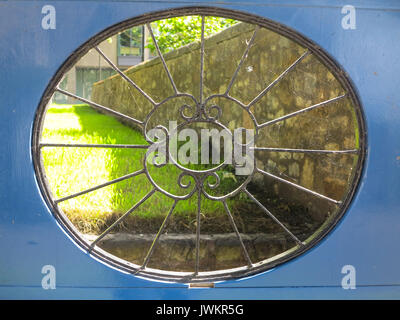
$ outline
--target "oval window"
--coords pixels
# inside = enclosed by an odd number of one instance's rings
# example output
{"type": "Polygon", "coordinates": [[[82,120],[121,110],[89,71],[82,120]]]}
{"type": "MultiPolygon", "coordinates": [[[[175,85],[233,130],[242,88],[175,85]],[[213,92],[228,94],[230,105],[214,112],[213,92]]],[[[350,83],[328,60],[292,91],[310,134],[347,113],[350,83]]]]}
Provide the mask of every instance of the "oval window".
{"type": "Polygon", "coordinates": [[[354,194],[360,177],[365,151],[365,133],[361,107],[350,81],[345,74],[323,50],[296,32],[266,19],[222,9],[186,8],[139,17],[114,26],[94,37],[73,53],[51,81],[40,104],[34,126],[33,151],[36,173],[43,193],[55,216],[85,250],[113,266],[148,278],[182,282],[214,281],[247,276],[269,269],[305,252],[323,238],[343,216],[354,194]]]}

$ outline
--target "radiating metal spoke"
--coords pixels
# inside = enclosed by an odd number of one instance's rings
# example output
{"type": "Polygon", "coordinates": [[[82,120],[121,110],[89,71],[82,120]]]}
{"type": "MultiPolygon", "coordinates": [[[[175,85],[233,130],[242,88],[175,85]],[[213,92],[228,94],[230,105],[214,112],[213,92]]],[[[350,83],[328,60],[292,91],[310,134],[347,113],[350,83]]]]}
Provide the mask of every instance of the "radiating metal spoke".
{"type": "Polygon", "coordinates": [[[242,239],[232,215],[227,204],[225,200],[223,201],[222,201],[226,212],[228,216],[240,243],[243,251],[243,253],[247,261],[249,267],[252,267],[252,262],[249,255],[247,250],[242,239]]]}
{"type": "Polygon", "coordinates": [[[89,100],[64,90],[58,87],[55,90],[63,94],[68,96],[86,103],[86,104],[90,105],[95,108],[112,114],[118,117],[135,123],[139,125],[143,125],[143,122],[141,121],[121,113],[101,105],[89,100]]]}
{"type": "Polygon", "coordinates": [[[244,189],[243,192],[253,201],[269,216],[286,231],[300,246],[303,246],[304,244],[288,229],[268,210],[246,189],[244,189]]]}
{"type": "Polygon", "coordinates": [[[103,238],[118,224],[128,216],[134,211],[151,196],[156,192],[156,189],[154,189],[147,194],[138,202],[124,214],[118,219],[109,227],[99,236],[91,243],[90,248],[91,249],[103,238]]]}
{"type": "Polygon", "coordinates": [[[162,53],[161,53],[160,49],[156,40],[152,29],[150,23],[147,23],[146,25],[151,36],[159,56],[161,60],[168,77],[175,92],[175,94],[178,94],[178,91],[176,86],[171,75],[167,66],[164,58],[162,53]]]}
{"type": "Polygon", "coordinates": [[[256,170],[260,173],[268,176],[272,178],[282,182],[290,185],[296,188],[304,191],[309,193],[322,199],[324,199],[336,204],[340,204],[342,202],[328,197],[316,192],[306,188],[294,183],[284,179],[265,171],[261,169],[257,168],[256,170]]]}
{"type": "Polygon", "coordinates": [[[134,172],[121,177],[107,182],[88,189],[78,192],[62,198],[58,199],[54,201],[56,204],[79,196],[99,189],[124,180],[131,178],[140,174],[144,173],[146,171],[143,169],[134,172]]]}
{"type": "Polygon", "coordinates": [[[154,105],[154,106],[158,104],[147,94],[131,79],[116,66],[98,47],[95,47],[96,50],[107,62],[117,73],[121,75],[121,77],[125,80],[137,90],[138,90],[141,95],[143,96],[151,103],[154,105]]]}
{"type": "Polygon", "coordinates": [[[200,229],[201,209],[201,191],[199,188],[197,197],[198,197],[197,209],[196,224],[196,242],[195,251],[196,249],[195,255],[196,253],[195,262],[195,270],[194,274],[197,275],[199,271],[200,257],[200,229]]]}
{"type": "MultiPolygon", "coordinates": [[[[155,232],[151,236],[148,248],[144,250],[138,265],[124,261],[124,253],[114,249],[108,254],[117,256],[115,265],[121,265],[123,269],[130,270],[135,274],[156,278],[182,282],[214,281],[255,273],[274,266],[278,262],[286,261],[290,251],[289,258],[305,251],[309,245],[302,231],[296,230],[296,224],[286,219],[287,217],[269,205],[262,193],[252,193],[247,189],[252,180],[259,174],[262,178],[277,184],[284,183],[282,186],[327,206],[336,208],[340,214],[349,197],[333,195],[313,185],[305,187],[297,180],[273,170],[257,168],[256,157],[251,156],[256,151],[273,153],[303,154],[307,157],[323,157],[327,160],[340,160],[344,157],[353,160],[353,166],[360,165],[356,160],[364,157],[364,145],[348,147],[343,150],[323,150],[324,146],[310,146],[304,145],[299,148],[281,147],[277,144],[260,144],[260,132],[262,128],[293,118],[292,121],[300,120],[315,113],[305,114],[312,110],[328,112],[348,101],[353,89],[345,77],[340,77],[341,68],[333,68],[332,72],[336,81],[343,85],[343,90],[336,97],[323,101],[327,97],[299,106],[295,106],[284,115],[279,115],[258,121],[254,109],[265,100],[285,83],[290,81],[293,76],[301,71],[303,65],[307,63],[314,53],[320,61],[326,57],[305,40],[300,40],[295,33],[290,37],[291,31],[283,30],[281,26],[270,24],[269,29],[283,39],[299,39],[303,49],[289,60],[283,63],[269,81],[262,83],[249,100],[245,98],[246,92],[236,95],[236,86],[250,61],[258,43],[258,39],[264,30],[262,26],[255,25],[247,31],[236,61],[235,60],[221,93],[209,93],[207,81],[209,73],[216,70],[208,70],[209,55],[208,40],[208,23],[213,11],[196,9],[192,13],[197,14],[197,31],[201,31],[199,42],[189,45],[189,53],[194,54],[198,69],[185,70],[198,76],[199,83],[187,83],[187,87],[199,85],[191,93],[179,92],[180,81],[171,63],[170,55],[165,53],[162,46],[162,35],[153,23],[153,19],[158,19],[157,15],[145,17],[144,32],[151,37],[156,51],[164,70],[158,70],[170,92],[167,97],[160,98],[148,91],[141,78],[123,68],[105,51],[95,45],[96,57],[99,63],[104,59],[104,65],[115,71],[118,82],[127,88],[126,96],[134,102],[141,102],[151,107],[141,115],[125,111],[116,111],[113,106],[90,97],[84,98],[61,88],[52,86],[48,94],[58,93],[80,101],[107,115],[113,116],[140,127],[145,140],[136,145],[134,141],[124,143],[98,144],[72,140],[61,142],[43,137],[41,132],[45,114],[39,113],[40,128],[35,125],[36,133],[33,138],[33,145],[38,157],[36,167],[40,170],[39,181],[48,189],[44,171],[45,165],[40,157],[48,151],[71,151],[71,149],[53,149],[57,148],[87,148],[79,151],[96,152],[92,148],[109,148],[115,150],[137,150],[143,154],[142,164],[138,170],[117,178],[104,179],[68,192],[58,199],[54,199],[49,191],[49,196],[56,213],[60,214],[61,222],[69,222],[61,210],[66,201],[71,199],[82,200],[95,191],[108,186],[113,189],[115,183],[141,183],[133,177],[143,175],[137,179],[146,178],[151,186],[135,197],[134,202],[110,222],[95,237],[86,240],[84,247],[90,255],[104,255],[104,259],[108,259],[108,255],[102,250],[108,241],[113,239],[114,234],[122,230],[124,223],[129,223],[149,208],[153,208],[153,203],[160,194],[172,200],[167,203],[171,206],[165,210],[162,223],[157,225],[155,232]],[[217,134],[221,130],[232,132],[237,127],[235,119],[227,119],[232,128],[227,128],[223,118],[235,118],[237,114],[225,113],[224,108],[225,103],[240,108],[240,119],[244,115],[248,118],[245,123],[254,127],[252,141],[240,144],[232,134],[231,145],[240,149],[251,163],[251,171],[243,178],[233,179],[236,183],[226,189],[222,183],[220,167],[230,171],[243,167],[242,162],[232,155],[231,159],[222,159],[218,165],[212,167],[206,166],[195,167],[185,166],[177,159],[180,154],[174,158],[172,140],[181,128],[192,126],[198,127],[197,131],[217,127],[217,134]],[[254,258],[248,242],[250,238],[240,226],[235,211],[243,209],[228,200],[242,193],[246,195],[245,200],[270,223],[274,231],[271,233],[282,237],[293,247],[288,251],[281,250],[270,259],[254,258]],[[164,250],[166,233],[173,220],[181,200],[194,201],[191,211],[196,216],[192,222],[196,225],[191,235],[191,240],[189,244],[190,261],[183,262],[186,266],[189,262],[189,272],[181,272],[177,270],[157,270],[163,266],[159,263],[158,250],[164,250]],[[240,253],[234,263],[238,265],[231,269],[229,261],[218,258],[216,263],[223,268],[215,268],[215,266],[205,266],[204,255],[210,254],[204,246],[205,236],[205,204],[202,200],[223,202],[222,214],[227,214],[231,227],[231,235],[240,253]],[[153,175],[150,167],[170,169],[164,165],[169,164],[182,172],[176,178],[165,176],[171,188],[164,188],[153,175]],[[176,128],[167,128],[158,124],[173,114],[163,114],[169,104],[175,105],[179,123],[176,128]],[[151,137],[150,130],[161,129],[166,140],[162,142],[159,137],[151,137]],[[161,159],[162,152],[155,155],[150,150],[151,145],[165,153],[165,160],[161,159]],[[340,199],[335,200],[319,192],[340,199]],[[192,197],[197,195],[197,205],[192,197]],[[316,109],[325,106],[331,109],[316,109]]],[[[360,136],[363,137],[363,120],[358,102],[351,98],[353,111],[352,117],[361,131],[360,136]]],[[[226,140],[223,146],[215,144],[213,139],[216,134],[212,133],[208,142],[200,145],[210,147],[214,160],[214,151],[227,151],[226,140]]],[[[325,221],[324,226],[311,232],[313,237],[324,235],[331,226],[331,222],[325,221]]],[[[356,175],[349,180],[348,184],[357,183],[359,178],[357,169],[356,175]]],[[[268,66],[262,66],[256,73],[268,72],[268,66]]],[[[109,88],[103,88],[109,96],[115,93],[109,88]]],[[[228,31],[221,31],[221,37],[229,35],[228,31]]],[[[114,31],[123,30],[118,28],[127,28],[122,25],[116,27],[114,31]]],[[[212,59],[211,64],[219,63],[216,59],[212,59]]],[[[351,185],[350,196],[355,186],[351,185]]],[[[320,73],[316,72],[314,76],[318,77],[320,73]]],[[[249,140],[247,133],[245,140],[249,140]]],[[[326,66],[331,66],[329,61],[326,66]]],[[[283,54],[278,50],[277,54],[283,54]]]]}
{"type": "Polygon", "coordinates": [[[328,104],[339,100],[342,99],[347,96],[347,94],[343,94],[343,95],[327,100],[311,106],[302,109],[294,112],[264,123],[260,125],[258,125],[258,128],[260,128],[271,125],[273,124],[287,119],[312,110],[317,108],[320,107],[328,105],[328,104]]]}
{"type": "Polygon", "coordinates": [[[146,268],[147,265],[150,259],[156,245],[160,237],[163,232],[168,221],[175,208],[178,201],[179,200],[175,200],[170,210],[166,216],[159,230],[152,243],[144,260],[144,262],[142,266],[141,265],[141,269],[146,268]]]}
{"type": "Polygon", "coordinates": [[[358,149],[340,150],[321,150],[305,149],[301,149],[281,148],[260,147],[249,147],[257,151],[281,152],[300,153],[312,153],[333,154],[356,154],[360,151],[358,149]]]}
{"type": "Polygon", "coordinates": [[[234,73],[225,93],[225,95],[228,95],[229,91],[230,91],[233,84],[239,72],[243,63],[247,57],[248,55],[248,53],[254,41],[256,34],[259,29],[259,26],[256,26],[253,34],[251,38],[248,43],[244,53],[234,73]]]}
{"type": "Polygon", "coordinates": [[[150,147],[149,145],[140,145],[120,144],[83,144],[75,143],[77,144],[71,143],[50,143],[44,142],[39,144],[40,148],[45,147],[68,147],[89,148],[110,148],[141,149],[146,149],[150,147]]]}
{"type": "Polygon", "coordinates": [[[204,36],[205,20],[205,16],[202,16],[201,29],[201,36],[200,55],[200,98],[199,96],[200,105],[202,105],[203,101],[203,97],[204,77],[204,36]]]}
{"type": "Polygon", "coordinates": [[[310,54],[312,54],[308,50],[304,53],[291,65],[282,73],[272,82],[257,96],[247,105],[247,108],[249,108],[257,102],[271,89],[285,76],[298,64],[306,57],[310,54]]]}

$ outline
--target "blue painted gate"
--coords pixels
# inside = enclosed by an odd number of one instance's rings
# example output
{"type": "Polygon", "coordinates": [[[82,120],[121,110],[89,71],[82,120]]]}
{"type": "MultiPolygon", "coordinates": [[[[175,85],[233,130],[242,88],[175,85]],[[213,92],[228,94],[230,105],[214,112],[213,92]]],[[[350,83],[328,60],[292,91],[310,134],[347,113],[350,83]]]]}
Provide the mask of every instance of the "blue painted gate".
{"type": "Polygon", "coordinates": [[[208,1],[0,1],[0,255],[0,299],[63,299],[67,298],[98,299],[322,299],[400,298],[400,254],[398,248],[400,241],[400,89],[400,2],[393,0],[318,1],[314,0],[289,1],[265,0],[212,2],[208,1]],[[367,132],[367,155],[360,185],[348,211],[335,229],[314,248],[301,256],[269,271],[247,279],[224,281],[215,284],[215,288],[201,289],[190,289],[184,284],[150,281],[112,268],[81,249],[56,221],[41,194],[35,175],[31,153],[32,128],[36,110],[48,83],[66,59],[87,40],[108,27],[126,19],[157,11],[188,6],[219,7],[254,14],[288,26],[316,43],[333,57],[349,75],[359,96],[365,116],[367,132]],[[53,265],[56,271],[56,290],[42,289],[43,265],[53,265]],[[56,10],[56,29],[42,29],[42,7],[51,4],[56,10]],[[341,284],[344,275],[341,268],[351,264],[356,270],[356,289],[343,289],[341,284]],[[355,25],[349,28],[345,26],[346,4],[355,8],[355,25]]]}

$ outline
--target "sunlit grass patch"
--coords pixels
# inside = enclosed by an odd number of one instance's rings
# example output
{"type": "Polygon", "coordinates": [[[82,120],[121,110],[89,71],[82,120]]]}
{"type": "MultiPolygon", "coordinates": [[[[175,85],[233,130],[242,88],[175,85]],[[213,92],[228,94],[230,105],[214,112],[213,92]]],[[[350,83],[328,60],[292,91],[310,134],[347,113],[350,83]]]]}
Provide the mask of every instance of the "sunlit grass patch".
{"type": "MultiPolygon", "coordinates": [[[[55,199],[61,198],[101,184],[139,170],[143,168],[143,161],[146,149],[83,148],[60,147],[44,147],[42,151],[43,161],[49,185],[55,199]]],[[[140,132],[122,124],[112,117],[97,112],[87,105],[53,105],[48,109],[43,129],[42,142],[101,144],[135,144],[148,145],[140,132]]],[[[154,188],[144,173],[137,176],[62,202],[59,205],[71,221],[83,232],[99,232],[119,216],[128,210],[154,188]]],[[[171,207],[173,200],[157,192],[131,214],[130,218],[134,216],[141,218],[157,218],[165,216],[171,207]]],[[[190,192],[179,187],[177,179],[181,171],[173,165],[168,164],[162,169],[151,169],[152,178],[161,186],[166,186],[168,192],[178,195],[190,192]]],[[[191,216],[197,209],[197,198],[194,196],[186,201],[181,201],[175,210],[175,215],[191,216]]],[[[217,214],[222,213],[220,204],[213,201],[202,201],[202,208],[204,212],[217,214]]],[[[129,227],[129,218],[124,225],[129,227]]]]}

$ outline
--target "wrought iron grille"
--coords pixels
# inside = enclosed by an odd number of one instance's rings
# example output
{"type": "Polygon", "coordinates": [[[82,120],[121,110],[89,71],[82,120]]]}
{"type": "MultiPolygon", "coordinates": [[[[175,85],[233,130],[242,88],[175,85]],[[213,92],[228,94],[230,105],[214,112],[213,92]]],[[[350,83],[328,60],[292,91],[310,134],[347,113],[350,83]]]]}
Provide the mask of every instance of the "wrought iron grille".
{"type": "MultiPolygon", "coordinates": [[[[71,56],[49,84],[38,110],[34,128],[33,149],[36,173],[47,202],[52,208],[55,216],[85,250],[120,269],[151,278],[183,282],[213,281],[248,276],[271,268],[303,253],[323,238],[344,214],[354,194],[360,177],[365,151],[365,133],[361,107],[348,77],[321,48],[294,31],[263,18],[222,9],[204,8],[185,8],[148,15],[124,22],[105,31],[91,39],[71,56]],[[48,178],[43,151],[55,148],[77,150],[107,149],[142,150],[144,155],[139,169],[89,188],[58,197],[48,178]],[[54,94],[61,94],[85,104],[100,112],[117,118],[141,133],[146,143],[134,144],[50,142],[43,138],[43,129],[51,99],[54,94]],[[96,235],[85,236],[61,208],[62,203],[138,176],[144,176],[152,187],[125,212],[121,214],[96,235]],[[108,96],[136,94],[150,107],[139,115],[84,98],[58,86],[65,74],[90,50],[94,51],[118,74],[112,78],[129,85],[128,92],[104,88],[108,96]],[[156,83],[163,75],[172,90],[170,96],[153,98],[158,95],[148,93],[128,71],[122,71],[99,46],[106,39],[128,28],[144,25],[154,46],[154,55],[164,74],[152,73],[152,78],[156,83]],[[171,141],[179,132],[192,126],[196,132],[212,127],[225,131],[232,150],[249,151],[251,156],[245,155],[250,168],[246,174],[232,176],[232,171],[245,165],[227,157],[211,166],[193,166],[182,163],[172,151],[171,141]],[[154,235],[138,260],[130,261],[118,250],[103,249],[101,244],[127,219],[158,194],[170,200],[170,205],[154,235]],[[191,59],[197,58],[196,67],[183,72],[198,76],[197,89],[186,89],[171,68],[175,53],[163,53],[157,38],[163,35],[161,30],[154,30],[154,22],[184,16],[200,18],[199,39],[180,50],[192,54],[191,59]],[[210,251],[202,252],[202,223],[205,218],[202,200],[218,203],[228,221],[241,255],[235,265],[222,263],[209,267],[202,260],[210,251]],[[183,239],[191,249],[185,267],[166,267],[160,262],[151,265],[152,258],[168,228],[168,224],[178,205],[191,199],[194,218],[191,237],[183,239]],[[220,61],[209,52],[205,30],[208,17],[234,18],[236,25],[245,25],[246,33],[240,45],[228,48],[236,58],[230,61],[220,61]],[[263,55],[260,43],[267,35],[280,44],[280,48],[291,48],[291,61],[284,61],[276,67],[279,72],[273,75],[271,66],[256,58],[263,55]],[[151,172],[164,169],[166,173],[172,165],[178,173],[170,184],[176,184],[181,192],[174,192],[157,181],[151,172]],[[274,114],[267,113],[273,108],[279,108],[273,99],[277,94],[290,96],[289,100],[301,105],[288,112],[282,108],[274,114]],[[276,247],[264,256],[254,251],[255,242],[260,241],[259,247],[275,241],[276,237],[284,239],[285,245],[276,247]],[[246,223],[257,223],[261,213],[270,222],[260,237],[261,226],[256,232],[246,234],[246,223]],[[304,206],[307,214],[299,215],[294,223],[290,223],[292,208],[289,203],[293,197],[304,206]],[[209,85],[208,75],[216,70],[224,62],[217,86],[209,85]],[[233,129],[240,128],[239,136],[247,129],[254,134],[244,142],[235,140],[233,129]],[[307,99],[296,100],[310,83],[315,85],[309,91],[317,95],[307,99]],[[257,73],[258,82],[237,83],[249,73],[257,73]],[[227,169],[231,180],[227,189],[219,190],[227,169]],[[281,145],[289,134],[285,130],[289,130],[297,146],[281,145]],[[302,64],[313,59],[314,73],[301,69],[302,64]],[[311,220],[307,205],[319,214],[318,223],[311,220]],[[311,175],[314,181],[322,181],[318,190],[308,187],[311,175]],[[322,76],[330,81],[321,89],[317,83],[322,76]],[[274,208],[288,207],[285,214],[275,215],[274,208]],[[317,173],[332,170],[332,176],[320,177],[317,173]],[[239,199],[233,213],[230,205],[234,198],[239,199]],[[291,77],[297,71],[297,84],[291,84],[291,77]],[[246,86],[251,86],[256,95],[247,94],[246,86]],[[244,210],[249,218],[244,222],[240,212],[244,210]],[[326,90],[337,94],[324,99],[326,90]],[[293,130],[295,121],[300,122],[300,128],[293,130]],[[156,130],[158,137],[150,136],[151,130],[156,130]],[[265,83],[264,73],[273,80],[265,83]],[[233,72],[227,72],[228,66],[233,66],[233,72]],[[175,120],[173,127],[165,122],[175,120]],[[338,167],[343,178],[337,178],[338,167]],[[333,132],[348,132],[346,139],[343,134],[333,132]],[[279,85],[281,90],[271,94],[279,85]],[[158,116],[164,109],[171,110],[158,116]],[[229,117],[238,117],[231,123],[229,117]],[[303,168],[298,168],[302,158],[303,168]],[[283,158],[287,165],[280,165],[283,158]],[[272,192],[276,198],[269,199],[272,192]],[[310,82],[303,77],[311,77],[310,82]]],[[[214,232],[206,232],[206,236],[220,239],[210,241],[224,250],[230,250],[214,232]]],[[[274,55],[286,57],[285,53],[277,48],[274,55]]],[[[140,242],[137,235],[131,239],[133,246],[140,242]]],[[[216,35],[223,39],[224,30],[216,35]]],[[[267,44],[271,48],[278,44],[272,42],[267,44]]]]}

